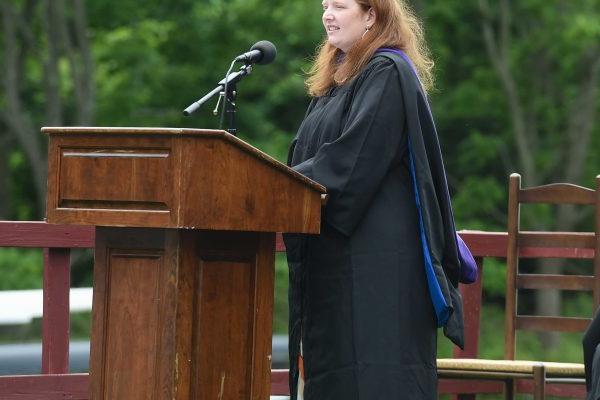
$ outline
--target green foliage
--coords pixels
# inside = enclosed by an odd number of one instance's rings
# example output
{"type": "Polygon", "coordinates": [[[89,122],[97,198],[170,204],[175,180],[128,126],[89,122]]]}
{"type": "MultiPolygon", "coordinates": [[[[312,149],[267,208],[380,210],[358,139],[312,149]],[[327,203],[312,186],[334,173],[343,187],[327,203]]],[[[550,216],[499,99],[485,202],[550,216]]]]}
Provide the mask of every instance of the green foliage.
{"type": "Polygon", "coordinates": [[[285,255],[280,253],[276,255],[275,272],[275,292],[273,312],[273,334],[287,334],[288,330],[288,301],[287,292],[289,284],[288,281],[288,273],[287,262],[285,258],[285,255]]]}
{"type": "Polygon", "coordinates": [[[504,300],[504,295],[506,291],[506,265],[505,260],[501,260],[494,258],[486,258],[484,270],[482,275],[483,279],[483,288],[486,296],[484,300],[490,301],[495,298],[496,303],[502,303],[504,300]]]}
{"type": "MultiPolygon", "coordinates": [[[[42,322],[41,318],[34,318],[30,323],[18,325],[0,326],[0,344],[5,343],[11,343],[40,342],[42,338],[42,322]]],[[[70,314],[70,340],[90,340],[91,330],[91,312],[79,312],[70,314]]]]}
{"type": "Polygon", "coordinates": [[[28,249],[0,248],[0,278],[0,290],[40,289],[42,286],[43,260],[42,251],[38,249],[28,249]]]}
{"type": "Polygon", "coordinates": [[[71,340],[89,340],[91,336],[91,332],[92,316],[91,312],[79,312],[75,313],[70,313],[70,336],[71,340]]]}
{"type": "Polygon", "coordinates": [[[92,249],[71,249],[71,287],[92,287],[93,263],[94,262],[92,249]]]}
{"type": "Polygon", "coordinates": [[[11,206],[8,214],[9,218],[16,220],[31,220],[36,218],[37,203],[33,187],[30,181],[30,169],[23,151],[16,149],[8,153],[7,166],[10,172],[8,182],[8,187],[4,188],[7,197],[11,206]]]}
{"type": "MultiPolygon", "coordinates": [[[[301,71],[308,67],[307,58],[312,52],[321,35],[318,3],[311,7],[305,2],[272,1],[267,8],[260,0],[194,2],[168,11],[162,4],[145,4],[142,11],[126,23],[103,25],[104,19],[93,18],[94,48],[98,94],[98,121],[100,125],[149,126],[172,126],[217,128],[219,120],[211,114],[216,101],[205,104],[194,116],[186,118],[181,115],[181,110],[213,88],[224,75],[232,58],[260,39],[271,38],[278,46],[278,58],[276,63],[266,66],[256,66],[254,73],[239,85],[237,125],[241,137],[281,160],[285,158],[287,146],[308,102],[304,92],[301,71]]],[[[113,15],[115,11],[101,3],[114,4],[105,0],[97,2],[91,8],[113,15]]],[[[136,9],[132,0],[119,6],[126,10],[136,9]]]]}
{"type": "Polygon", "coordinates": [[[41,318],[34,318],[29,324],[5,326],[0,326],[0,344],[17,343],[26,343],[30,342],[33,343],[41,341],[42,333],[42,322],[41,318]]]}

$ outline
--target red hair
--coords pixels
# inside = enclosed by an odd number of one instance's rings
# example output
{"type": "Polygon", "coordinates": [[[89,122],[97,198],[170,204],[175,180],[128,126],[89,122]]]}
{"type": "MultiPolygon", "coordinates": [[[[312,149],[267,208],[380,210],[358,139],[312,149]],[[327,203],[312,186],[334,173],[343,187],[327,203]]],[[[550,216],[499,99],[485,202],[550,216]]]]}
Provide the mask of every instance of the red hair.
{"type": "Polygon", "coordinates": [[[346,54],[341,62],[339,61],[342,51],[332,45],[325,39],[318,49],[316,58],[309,72],[309,76],[306,82],[309,95],[317,97],[323,95],[333,87],[342,85],[357,75],[370,60],[377,49],[385,47],[390,48],[397,48],[405,52],[414,65],[425,90],[431,89],[433,85],[433,68],[434,64],[429,55],[429,51],[425,42],[421,22],[414,12],[408,5],[405,0],[354,0],[366,11],[372,8],[376,14],[375,22],[362,39],[358,40],[346,54]]]}

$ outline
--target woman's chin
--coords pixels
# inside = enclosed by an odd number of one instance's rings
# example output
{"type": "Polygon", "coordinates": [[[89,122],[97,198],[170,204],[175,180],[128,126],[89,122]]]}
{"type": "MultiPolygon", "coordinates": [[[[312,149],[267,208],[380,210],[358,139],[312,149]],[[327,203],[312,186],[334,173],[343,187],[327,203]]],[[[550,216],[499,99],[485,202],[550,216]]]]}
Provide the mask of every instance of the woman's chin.
{"type": "Polygon", "coordinates": [[[328,38],[328,43],[332,46],[338,49],[343,52],[344,51],[340,46],[339,42],[329,39],[328,38]]]}

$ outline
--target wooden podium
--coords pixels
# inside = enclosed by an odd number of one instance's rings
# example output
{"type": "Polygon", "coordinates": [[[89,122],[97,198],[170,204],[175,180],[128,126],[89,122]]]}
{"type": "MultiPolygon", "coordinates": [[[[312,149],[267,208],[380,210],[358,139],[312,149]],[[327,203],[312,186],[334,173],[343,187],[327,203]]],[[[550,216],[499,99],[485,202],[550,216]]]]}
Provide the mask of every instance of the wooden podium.
{"type": "Polygon", "coordinates": [[[239,139],[223,131],[183,129],[115,128],[42,128],[49,137],[49,161],[47,217],[49,223],[96,225],[93,312],[90,366],[91,398],[95,400],[202,399],[218,400],[269,399],[270,383],[275,232],[319,233],[321,200],[325,189],[239,139]]]}

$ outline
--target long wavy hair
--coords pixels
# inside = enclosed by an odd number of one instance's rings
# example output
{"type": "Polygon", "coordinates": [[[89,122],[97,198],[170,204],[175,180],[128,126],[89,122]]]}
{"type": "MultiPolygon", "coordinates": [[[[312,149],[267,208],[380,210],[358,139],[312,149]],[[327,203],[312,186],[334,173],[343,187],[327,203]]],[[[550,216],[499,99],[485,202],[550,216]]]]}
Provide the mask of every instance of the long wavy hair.
{"type": "Polygon", "coordinates": [[[432,90],[434,81],[433,72],[434,63],[430,57],[428,48],[425,41],[422,25],[418,17],[405,0],[355,0],[365,11],[372,7],[376,16],[375,22],[368,32],[354,44],[352,48],[341,58],[342,51],[327,42],[327,37],[317,49],[317,54],[310,70],[306,83],[309,95],[317,97],[323,95],[333,87],[342,85],[357,75],[369,61],[377,49],[384,47],[391,48],[397,48],[406,53],[415,67],[425,91],[432,90]]]}

